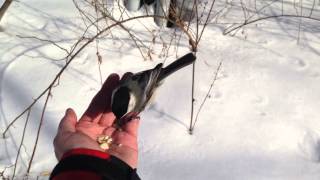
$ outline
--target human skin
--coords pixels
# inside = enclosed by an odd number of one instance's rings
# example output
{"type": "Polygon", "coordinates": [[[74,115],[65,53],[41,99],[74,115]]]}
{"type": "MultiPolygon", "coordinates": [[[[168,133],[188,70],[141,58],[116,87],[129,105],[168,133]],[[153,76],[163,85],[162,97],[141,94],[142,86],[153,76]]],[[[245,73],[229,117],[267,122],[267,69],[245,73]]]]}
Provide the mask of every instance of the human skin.
{"type": "Polygon", "coordinates": [[[123,126],[120,130],[117,130],[112,126],[116,118],[115,117],[111,110],[111,98],[112,92],[119,83],[121,78],[116,74],[111,74],[104,83],[99,92],[95,95],[86,111],[78,121],[76,114],[73,109],[69,108],[67,110],[59,125],[57,134],[53,141],[56,156],[59,161],[64,153],[72,149],[79,148],[83,148],[96,150],[106,152],[120,159],[133,168],[137,168],[138,154],[137,134],[139,123],[139,117],[134,118],[123,126]],[[109,150],[104,150],[98,145],[97,138],[102,135],[106,135],[112,137],[113,140],[109,150]]]}

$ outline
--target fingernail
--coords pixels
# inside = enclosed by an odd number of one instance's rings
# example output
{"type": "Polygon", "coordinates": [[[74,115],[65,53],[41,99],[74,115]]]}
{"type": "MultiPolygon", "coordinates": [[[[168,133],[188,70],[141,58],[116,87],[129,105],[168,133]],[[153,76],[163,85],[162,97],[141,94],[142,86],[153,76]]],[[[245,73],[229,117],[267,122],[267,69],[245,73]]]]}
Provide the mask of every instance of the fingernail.
{"type": "Polygon", "coordinates": [[[139,121],[140,120],[140,116],[137,116],[132,119],[133,120],[139,121]]]}
{"type": "Polygon", "coordinates": [[[119,75],[115,73],[113,73],[109,75],[108,80],[110,78],[114,79],[115,78],[120,79],[119,75]]]}
{"type": "Polygon", "coordinates": [[[71,109],[72,108],[67,108],[65,112],[65,115],[69,114],[68,113],[71,109]]]}

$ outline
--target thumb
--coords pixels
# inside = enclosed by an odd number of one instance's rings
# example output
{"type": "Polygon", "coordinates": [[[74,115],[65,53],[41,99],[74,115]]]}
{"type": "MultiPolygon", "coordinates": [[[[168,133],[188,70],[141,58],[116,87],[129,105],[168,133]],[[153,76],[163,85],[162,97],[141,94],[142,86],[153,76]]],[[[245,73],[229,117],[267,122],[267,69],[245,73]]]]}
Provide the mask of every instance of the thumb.
{"type": "Polygon", "coordinates": [[[64,132],[75,132],[75,126],[77,122],[77,118],[76,114],[73,109],[69,108],[68,108],[65,113],[65,115],[61,121],[59,125],[59,131],[64,132]]]}

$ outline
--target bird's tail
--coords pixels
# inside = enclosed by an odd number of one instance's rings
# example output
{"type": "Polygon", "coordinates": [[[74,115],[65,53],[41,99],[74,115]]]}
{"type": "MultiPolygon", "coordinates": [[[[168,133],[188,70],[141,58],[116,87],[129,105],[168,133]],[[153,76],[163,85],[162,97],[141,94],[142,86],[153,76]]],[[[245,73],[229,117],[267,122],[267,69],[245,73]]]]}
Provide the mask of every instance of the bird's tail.
{"type": "Polygon", "coordinates": [[[192,54],[194,53],[189,53],[178,59],[166,67],[162,69],[160,73],[158,78],[158,82],[162,81],[164,79],[173,73],[182,68],[189,65],[195,61],[196,59],[196,57],[192,54]]]}

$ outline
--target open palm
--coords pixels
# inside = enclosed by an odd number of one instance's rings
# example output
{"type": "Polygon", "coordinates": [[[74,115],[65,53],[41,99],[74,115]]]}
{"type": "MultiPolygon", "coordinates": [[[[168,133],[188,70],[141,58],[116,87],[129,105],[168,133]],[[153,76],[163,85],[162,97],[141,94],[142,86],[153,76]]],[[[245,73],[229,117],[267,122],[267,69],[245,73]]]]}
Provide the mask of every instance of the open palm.
{"type": "Polygon", "coordinates": [[[106,135],[113,138],[113,143],[107,151],[110,154],[115,156],[124,161],[132,167],[136,169],[138,156],[137,139],[137,131],[139,123],[138,119],[134,119],[123,126],[121,130],[117,130],[112,126],[116,118],[115,117],[111,110],[111,96],[114,89],[119,83],[120,79],[117,74],[112,74],[107,79],[99,92],[95,95],[86,111],[78,121],[75,113],[72,109],[68,109],[59,126],[57,135],[54,141],[55,150],[57,158],[60,159],[64,153],[72,149],[79,148],[87,148],[102,151],[106,151],[101,149],[97,141],[97,138],[102,135],[106,135]]]}

